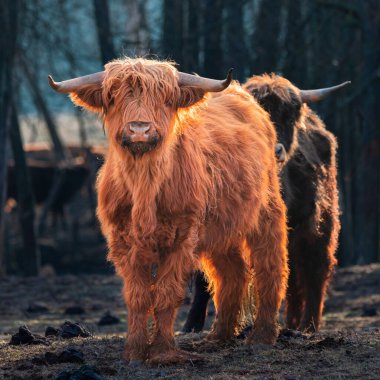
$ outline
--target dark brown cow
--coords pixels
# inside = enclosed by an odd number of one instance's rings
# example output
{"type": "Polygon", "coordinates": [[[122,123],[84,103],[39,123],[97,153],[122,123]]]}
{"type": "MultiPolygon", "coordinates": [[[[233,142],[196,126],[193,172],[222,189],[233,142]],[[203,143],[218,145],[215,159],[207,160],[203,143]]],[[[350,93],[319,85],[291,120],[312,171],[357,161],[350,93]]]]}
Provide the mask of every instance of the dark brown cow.
{"type": "MultiPolygon", "coordinates": [[[[282,166],[281,175],[283,196],[288,209],[290,278],[288,283],[286,320],[288,327],[311,331],[318,330],[321,320],[325,293],[336,261],[335,254],[340,227],[336,171],[336,140],[319,118],[305,103],[320,100],[347,84],[347,83],[327,89],[301,91],[286,79],[272,74],[251,77],[244,86],[255,98],[264,109],[269,112],[275,125],[279,143],[276,147],[276,155],[282,166]]],[[[202,331],[209,296],[205,279],[198,272],[195,282],[195,295],[183,332],[202,331]]]]}

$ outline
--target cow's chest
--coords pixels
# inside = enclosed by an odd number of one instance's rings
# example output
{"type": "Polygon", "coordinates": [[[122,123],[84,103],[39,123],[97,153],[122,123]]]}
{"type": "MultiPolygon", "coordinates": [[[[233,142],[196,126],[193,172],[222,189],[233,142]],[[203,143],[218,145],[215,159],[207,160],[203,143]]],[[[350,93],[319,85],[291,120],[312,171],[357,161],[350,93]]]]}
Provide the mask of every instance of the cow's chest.
{"type": "Polygon", "coordinates": [[[158,251],[162,254],[166,253],[167,251],[172,250],[175,244],[179,234],[179,228],[175,222],[175,218],[162,217],[158,217],[157,224],[156,228],[154,232],[154,238],[156,242],[158,251]]]}

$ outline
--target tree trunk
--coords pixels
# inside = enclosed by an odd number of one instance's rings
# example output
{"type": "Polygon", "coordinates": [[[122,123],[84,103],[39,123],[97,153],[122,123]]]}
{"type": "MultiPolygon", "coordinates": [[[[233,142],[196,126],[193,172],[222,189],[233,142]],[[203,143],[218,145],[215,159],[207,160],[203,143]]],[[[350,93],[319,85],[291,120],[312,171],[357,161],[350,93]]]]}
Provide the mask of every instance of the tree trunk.
{"type": "Polygon", "coordinates": [[[103,65],[116,57],[112,37],[110,25],[109,11],[108,2],[107,0],[93,0],[94,10],[97,30],[99,46],[100,47],[101,57],[103,65]]]}
{"type": "Polygon", "coordinates": [[[35,214],[34,211],[34,202],[33,193],[29,171],[26,163],[26,159],[23,147],[16,107],[12,105],[11,126],[9,131],[9,135],[12,147],[15,166],[15,171],[17,190],[17,207],[23,244],[22,254],[18,261],[21,271],[26,276],[34,276],[38,274],[39,268],[39,257],[34,225],[35,214]]]}
{"type": "Polygon", "coordinates": [[[183,50],[182,52],[183,44],[183,1],[173,0],[164,0],[163,5],[163,14],[164,20],[163,25],[162,48],[165,58],[170,58],[174,60],[181,65],[183,64],[183,50]]]}
{"type": "Polygon", "coordinates": [[[20,57],[20,62],[21,64],[30,89],[33,95],[33,99],[37,107],[40,111],[44,117],[54,148],[54,150],[57,161],[67,161],[67,153],[62,143],[57,131],[57,127],[51,114],[42,95],[34,76],[31,71],[28,65],[22,57],[20,57]]]}
{"type": "MultiPolygon", "coordinates": [[[[379,171],[380,151],[380,134],[377,122],[379,114],[376,96],[380,91],[380,79],[378,75],[369,84],[362,98],[362,114],[363,118],[362,143],[362,153],[359,159],[359,172],[357,189],[358,193],[356,220],[356,238],[357,242],[356,255],[359,264],[369,263],[377,260],[378,256],[379,236],[379,203],[380,181],[379,171]]],[[[364,67],[367,73],[374,73],[379,69],[380,59],[379,41],[380,39],[380,5],[378,0],[366,0],[362,2],[362,10],[363,46],[364,67]]]]}
{"type": "Polygon", "coordinates": [[[186,72],[199,72],[199,48],[200,50],[199,37],[200,33],[199,26],[200,0],[187,0],[185,3],[186,8],[184,14],[184,20],[185,18],[184,26],[183,55],[183,61],[182,70],[186,72]]]}
{"type": "Polygon", "coordinates": [[[145,54],[149,51],[150,43],[150,35],[147,21],[146,17],[145,0],[126,0],[125,5],[127,12],[126,39],[125,38],[126,51],[127,55],[134,56],[141,56],[145,54]]]}
{"type": "Polygon", "coordinates": [[[278,65],[278,61],[280,49],[279,40],[283,0],[261,1],[261,2],[256,21],[255,30],[253,38],[253,50],[255,54],[255,57],[252,70],[255,73],[260,74],[266,72],[276,72],[278,65]]]}
{"type": "Polygon", "coordinates": [[[302,10],[302,0],[287,0],[287,17],[286,24],[287,24],[285,41],[284,46],[287,53],[282,72],[285,77],[299,86],[304,87],[305,85],[307,74],[306,70],[307,64],[307,60],[305,44],[305,33],[306,29],[304,24],[302,10]]]}
{"type": "Polygon", "coordinates": [[[203,20],[204,36],[204,65],[203,76],[220,79],[225,75],[222,47],[222,22],[223,0],[205,0],[205,8],[203,20]]]}
{"type": "Polygon", "coordinates": [[[4,226],[4,207],[6,198],[7,170],[7,136],[10,123],[12,90],[12,73],[14,57],[16,53],[16,49],[18,25],[18,19],[20,4],[18,0],[3,2],[0,8],[0,23],[2,27],[2,31],[0,34],[0,122],[0,275],[5,275],[5,270],[4,253],[5,249],[4,226]]]}
{"type": "Polygon", "coordinates": [[[242,4],[237,4],[235,0],[226,0],[226,9],[227,13],[226,28],[226,43],[225,66],[228,67],[234,68],[234,78],[242,81],[252,73],[246,72],[244,63],[247,61],[245,56],[247,53],[244,37],[243,8],[242,4]]]}

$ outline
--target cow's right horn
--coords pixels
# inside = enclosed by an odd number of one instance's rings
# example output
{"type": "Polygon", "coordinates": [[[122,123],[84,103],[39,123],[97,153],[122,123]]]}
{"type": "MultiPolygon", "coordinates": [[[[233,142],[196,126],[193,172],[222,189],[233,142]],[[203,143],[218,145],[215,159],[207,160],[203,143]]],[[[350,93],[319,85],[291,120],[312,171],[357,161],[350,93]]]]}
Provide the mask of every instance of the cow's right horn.
{"type": "Polygon", "coordinates": [[[196,75],[180,72],[179,73],[179,86],[187,86],[199,88],[207,92],[218,92],[222,91],[227,88],[230,84],[232,80],[232,73],[233,69],[229,69],[226,79],[222,80],[218,80],[202,77],[196,75]]]}
{"type": "Polygon", "coordinates": [[[62,93],[66,93],[75,92],[79,87],[89,85],[101,85],[105,75],[105,71],[95,73],[67,80],[60,82],[55,82],[49,74],[48,79],[49,85],[56,91],[62,93]]]}
{"type": "Polygon", "coordinates": [[[300,92],[301,100],[306,103],[317,102],[324,99],[338,90],[346,86],[352,82],[349,81],[344,82],[344,83],[331,87],[319,89],[309,90],[300,90],[300,92]]]}

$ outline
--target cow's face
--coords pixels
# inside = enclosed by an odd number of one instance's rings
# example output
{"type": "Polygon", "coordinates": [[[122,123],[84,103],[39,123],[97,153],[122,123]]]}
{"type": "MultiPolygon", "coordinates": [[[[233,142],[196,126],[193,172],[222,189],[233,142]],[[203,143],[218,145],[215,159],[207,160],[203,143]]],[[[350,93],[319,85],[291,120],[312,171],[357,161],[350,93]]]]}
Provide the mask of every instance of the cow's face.
{"type": "Polygon", "coordinates": [[[70,95],[71,99],[77,104],[91,110],[101,112],[103,117],[110,143],[120,154],[128,154],[138,158],[155,150],[169,142],[176,128],[177,117],[180,109],[188,107],[202,99],[205,93],[203,90],[191,87],[180,87],[178,83],[178,73],[171,63],[136,59],[113,61],[105,66],[105,76],[101,86],[93,87],[92,92],[80,90],[70,95]]]}
{"type": "Polygon", "coordinates": [[[137,63],[130,67],[123,67],[122,63],[115,62],[107,65],[103,91],[103,97],[106,101],[106,105],[103,109],[105,124],[107,128],[110,141],[120,150],[126,151],[135,157],[139,157],[154,150],[166,142],[173,131],[179,105],[180,93],[174,68],[168,64],[147,69],[146,65],[137,63]]]}
{"type": "Polygon", "coordinates": [[[296,126],[301,114],[302,101],[299,94],[299,90],[286,79],[275,75],[265,75],[259,76],[255,76],[249,79],[244,86],[255,98],[258,102],[269,114],[275,126],[277,134],[278,141],[285,149],[288,156],[296,142],[296,126]]]}

